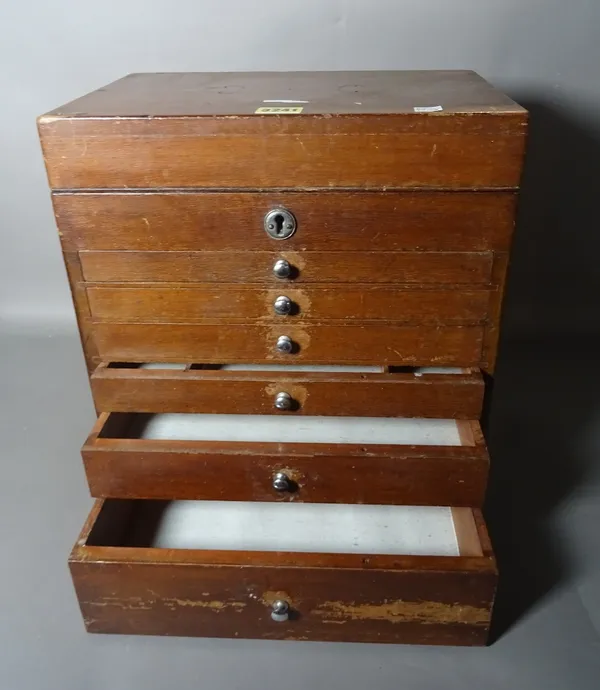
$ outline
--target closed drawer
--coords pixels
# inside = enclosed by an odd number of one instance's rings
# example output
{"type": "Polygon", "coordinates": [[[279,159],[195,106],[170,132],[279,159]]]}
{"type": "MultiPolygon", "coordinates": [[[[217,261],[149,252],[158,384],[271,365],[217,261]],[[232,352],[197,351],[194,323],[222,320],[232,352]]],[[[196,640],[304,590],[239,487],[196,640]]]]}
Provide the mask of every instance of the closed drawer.
{"type": "Polygon", "coordinates": [[[102,413],[83,448],[82,453],[91,492],[95,497],[279,501],[334,503],[350,503],[481,506],[484,496],[489,460],[479,425],[476,421],[361,417],[281,416],[225,414],[148,414],[102,413]]]}
{"type": "Polygon", "coordinates": [[[272,287],[288,285],[320,283],[337,284],[367,283],[372,284],[490,285],[493,252],[421,252],[335,251],[321,252],[288,250],[282,247],[280,251],[86,251],[81,251],[79,255],[84,279],[90,282],[175,282],[264,284],[272,287]],[[288,274],[279,279],[274,273],[275,264],[282,260],[287,262],[285,269],[288,274]]]}
{"type": "MultiPolygon", "coordinates": [[[[53,194],[53,203],[64,250],[198,251],[339,252],[375,250],[379,252],[414,251],[484,252],[489,250],[507,251],[513,229],[516,195],[512,192],[352,192],[266,192],[249,192],[63,193],[53,194]],[[269,210],[280,207],[288,209],[295,217],[297,228],[292,236],[282,240],[274,239],[265,232],[264,219],[269,210]]],[[[344,270],[343,275],[347,277],[351,271],[344,270]]]]}
{"type": "Polygon", "coordinates": [[[422,369],[389,371],[382,367],[350,367],[263,365],[186,365],[113,363],[99,365],[90,378],[96,408],[102,411],[127,412],[165,412],[306,415],[411,417],[477,419],[481,415],[484,388],[482,376],[477,370],[422,369]]]}
{"type": "Polygon", "coordinates": [[[468,645],[485,644],[496,583],[496,567],[481,513],[461,508],[400,508],[396,507],[280,505],[191,502],[115,501],[97,501],[72,552],[69,565],[86,627],[89,632],[164,635],[468,645]]]}
{"type": "Polygon", "coordinates": [[[145,362],[149,361],[222,363],[227,362],[258,363],[267,361],[342,364],[360,364],[477,367],[481,359],[483,332],[482,326],[441,326],[433,325],[411,326],[379,325],[309,325],[305,327],[284,322],[280,325],[265,325],[206,323],[201,324],[119,323],[98,322],[94,326],[94,340],[103,361],[145,362]]]}
{"type": "Polygon", "coordinates": [[[96,321],[119,322],[191,323],[222,319],[229,323],[254,323],[261,322],[285,325],[290,322],[331,321],[380,321],[417,324],[479,324],[485,321],[490,300],[489,291],[456,289],[403,289],[392,287],[361,285],[354,287],[313,286],[301,289],[286,286],[278,289],[262,289],[223,285],[219,287],[209,286],[163,286],[146,285],[135,287],[89,286],[87,292],[92,319],[96,321]]]}

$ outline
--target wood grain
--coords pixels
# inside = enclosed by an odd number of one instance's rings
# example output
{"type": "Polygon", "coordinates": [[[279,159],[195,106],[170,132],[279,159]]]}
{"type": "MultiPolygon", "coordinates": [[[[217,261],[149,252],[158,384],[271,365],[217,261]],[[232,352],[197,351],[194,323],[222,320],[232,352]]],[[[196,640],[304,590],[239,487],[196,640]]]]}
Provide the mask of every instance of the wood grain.
{"type": "Polygon", "coordinates": [[[168,192],[135,193],[131,192],[61,193],[52,195],[56,218],[64,247],[70,250],[203,251],[333,252],[344,251],[474,251],[507,250],[513,230],[516,195],[511,192],[458,193],[454,192],[316,192],[264,190],[260,193],[223,191],[219,192],[168,192]],[[293,212],[299,226],[294,235],[285,240],[274,240],[264,231],[264,215],[273,208],[282,206],[293,212]]]}
{"type": "Polygon", "coordinates": [[[509,258],[508,253],[500,253],[495,255],[493,267],[493,282],[500,287],[496,291],[490,292],[489,313],[489,325],[484,336],[482,369],[491,375],[494,373],[497,356],[500,332],[500,323],[502,304],[505,289],[509,258]]]}
{"type": "Polygon", "coordinates": [[[489,297],[487,290],[429,289],[372,286],[367,284],[348,287],[315,286],[302,289],[290,287],[274,289],[259,289],[250,287],[198,285],[192,286],[147,284],[142,286],[88,286],[87,292],[92,318],[96,321],[136,323],[192,323],[223,319],[225,324],[242,323],[270,323],[275,327],[285,328],[288,323],[338,321],[343,322],[378,321],[412,324],[453,324],[458,325],[481,324],[486,320],[489,297]],[[273,305],[279,296],[286,296],[291,300],[292,310],[289,315],[276,315],[273,305]]]}
{"type": "Polygon", "coordinates": [[[449,284],[488,285],[490,281],[493,254],[489,252],[395,252],[361,251],[297,252],[282,248],[281,251],[201,251],[193,252],[171,251],[81,251],[79,255],[85,280],[91,282],[149,282],[259,284],[277,287],[318,283],[339,284],[367,283],[374,284],[449,284]],[[277,279],[271,270],[278,259],[287,259],[294,273],[292,279],[277,279]]]}
{"type": "Polygon", "coordinates": [[[127,423],[130,418],[134,424],[139,415],[102,414],[99,425],[81,449],[91,493],[96,497],[228,500],[287,501],[405,505],[445,505],[481,507],[484,498],[489,462],[485,445],[467,446],[412,446],[369,444],[365,445],[302,443],[194,441],[128,438],[127,423]],[[294,489],[288,492],[276,492],[271,485],[276,472],[283,472],[293,481],[294,489]]]}
{"type": "Polygon", "coordinates": [[[130,74],[104,87],[56,109],[48,114],[70,117],[146,116],[150,117],[234,115],[253,114],[259,104],[264,104],[265,94],[287,94],[288,99],[299,98],[305,114],[333,114],[414,113],[415,104],[438,103],[446,113],[488,113],[494,115],[512,113],[525,114],[525,110],[473,71],[461,70],[395,70],[371,71],[270,72],[146,73],[130,74]]]}
{"type": "MultiPolygon", "coordinates": [[[[71,553],[70,568],[87,629],[91,632],[283,639],[474,645],[485,644],[496,582],[494,560],[486,557],[362,556],[351,554],[290,554],[255,552],[225,552],[122,547],[118,545],[98,545],[93,529],[96,517],[92,517],[71,553]],[[270,607],[275,598],[285,598],[291,605],[290,621],[276,624],[270,617],[270,607]]],[[[115,516],[103,516],[102,533],[110,538],[111,521],[117,534],[123,533],[123,502],[98,502],[94,510],[96,516],[116,507],[115,516]]]]}
{"type": "Polygon", "coordinates": [[[82,281],[82,272],[78,254],[73,252],[64,252],[63,258],[69,282],[73,304],[75,310],[81,345],[84,353],[88,374],[92,373],[100,362],[96,345],[94,339],[94,333],[86,289],[82,281]]]}
{"type": "Polygon", "coordinates": [[[482,546],[479,535],[478,527],[473,516],[473,511],[466,508],[452,507],[452,515],[460,556],[483,556],[482,546]]]}
{"type": "Polygon", "coordinates": [[[94,398],[100,410],[122,412],[164,412],[364,416],[478,419],[481,413],[483,397],[483,382],[480,374],[474,371],[462,374],[425,374],[417,377],[410,373],[374,374],[287,373],[192,370],[183,371],[116,368],[100,365],[93,374],[91,381],[94,398]],[[281,391],[290,393],[296,405],[293,411],[281,412],[274,408],[274,396],[281,391]]]}
{"type": "Polygon", "coordinates": [[[480,326],[465,327],[348,325],[340,326],[312,325],[305,328],[293,325],[270,326],[206,324],[202,325],[97,323],[95,327],[95,339],[103,361],[144,362],[193,362],[220,363],[227,362],[256,363],[262,362],[348,364],[431,365],[469,367],[479,365],[483,330],[480,326]],[[280,335],[288,335],[298,350],[290,354],[279,354],[274,348],[280,335]]]}
{"type": "Polygon", "coordinates": [[[38,125],[50,185],[53,189],[246,188],[413,188],[417,187],[469,189],[518,187],[525,143],[526,118],[523,112],[502,114],[457,114],[450,117],[408,114],[278,117],[267,116],[136,118],[108,117],[95,119],[50,115],[40,118],[38,125]]]}

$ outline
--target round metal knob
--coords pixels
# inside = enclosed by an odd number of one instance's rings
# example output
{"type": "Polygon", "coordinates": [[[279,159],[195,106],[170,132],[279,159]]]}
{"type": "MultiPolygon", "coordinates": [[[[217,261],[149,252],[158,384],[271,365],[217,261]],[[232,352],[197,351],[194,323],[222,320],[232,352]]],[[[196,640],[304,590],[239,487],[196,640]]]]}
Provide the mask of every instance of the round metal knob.
{"type": "Polygon", "coordinates": [[[285,279],[290,277],[292,273],[292,266],[287,260],[283,259],[278,259],[275,263],[273,267],[273,272],[276,277],[281,279],[285,279]]]}
{"type": "Polygon", "coordinates": [[[281,492],[290,491],[292,487],[292,483],[290,479],[284,472],[279,472],[274,475],[272,485],[275,490],[281,492]]]}
{"type": "Polygon", "coordinates": [[[294,405],[294,401],[290,394],[286,392],[280,392],[276,394],[274,402],[274,407],[279,410],[286,411],[291,410],[294,405]]]}
{"type": "Polygon", "coordinates": [[[286,622],[289,618],[289,610],[290,608],[288,602],[284,600],[275,600],[272,604],[271,618],[277,622],[286,622]]]}
{"type": "Polygon", "coordinates": [[[282,335],[277,340],[276,345],[276,349],[279,353],[288,354],[292,353],[294,345],[292,340],[288,336],[282,335]]]}
{"type": "Polygon", "coordinates": [[[279,315],[289,315],[291,312],[293,307],[293,303],[289,297],[285,296],[278,296],[275,300],[273,306],[275,313],[279,315]]]}

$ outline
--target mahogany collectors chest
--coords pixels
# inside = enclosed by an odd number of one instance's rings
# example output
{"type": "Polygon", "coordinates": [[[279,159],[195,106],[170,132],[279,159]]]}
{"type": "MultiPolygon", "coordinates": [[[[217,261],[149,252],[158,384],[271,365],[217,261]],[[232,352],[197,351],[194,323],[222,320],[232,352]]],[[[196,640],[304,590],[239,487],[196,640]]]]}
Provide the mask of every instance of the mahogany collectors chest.
{"type": "Polygon", "coordinates": [[[133,74],[39,118],[38,124],[52,197],[98,419],[81,451],[90,489],[97,501],[71,554],[70,568],[87,629],[92,632],[470,645],[486,643],[497,573],[482,513],[489,459],[480,426],[485,373],[493,374],[501,305],[527,129],[527,112],[471,71],[434,72],[376,72],[133,74]]]}

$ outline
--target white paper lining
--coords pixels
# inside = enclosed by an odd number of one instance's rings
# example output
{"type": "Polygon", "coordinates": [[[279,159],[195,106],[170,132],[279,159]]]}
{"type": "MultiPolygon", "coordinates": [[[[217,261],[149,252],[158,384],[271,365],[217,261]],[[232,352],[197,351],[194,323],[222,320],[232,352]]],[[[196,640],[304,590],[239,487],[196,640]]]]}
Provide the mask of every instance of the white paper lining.
{"type": "Polygon", "coordinates": [[[290,372],[325,373],[383,373],[383,368],[379,366],[364,366],[340,365],[336,366],[332,365],[292,365],[270,364],[226,364],[218,366],[218,369],[224,371],[268,371],[285,373],[290,372]]]}
{"type": "MultiPolygon", "coordinates": [[[[215,369],[221,371],[270,371],[275,372],[342,373],[383,373],[384,369],[380,366],[329,365],[312,365],[254,364],[230,364],[212,365],[208,364],[206,369],[215,369]]],[[[461,374],[464,370],[457,367],[416,367],[411,370],[414,375],[419,376],[425,374],[461,374]]],[[[180,363],[166,363],[150,362],[141,364],[138,368],[150,370],[162,369],[177,370],[185,370],[186,364],[180,363]]]]}
{"type": "Polygon", "coordinates": [[[172,501],[165,503],[164,510],[152,537],[143,536],[147,530],[147,522],[143,512],[137,513],[137,522],[132,525],[128,543],[159,548],[336,553],[459,556],[459,551],[450,508],[442,507],[389,506],[215,501],[172,501]]]}
{"type": "Polygon", "coordinates": [[[460,446],[461,442],[456,421],[446,419],[396,418],[248,415],[166,413],[143,416],[143,425],[134,423],[128,432],[129,437],[159,440],[218,441],[300,443],[375,444],[383,444],[460,446]]]}

